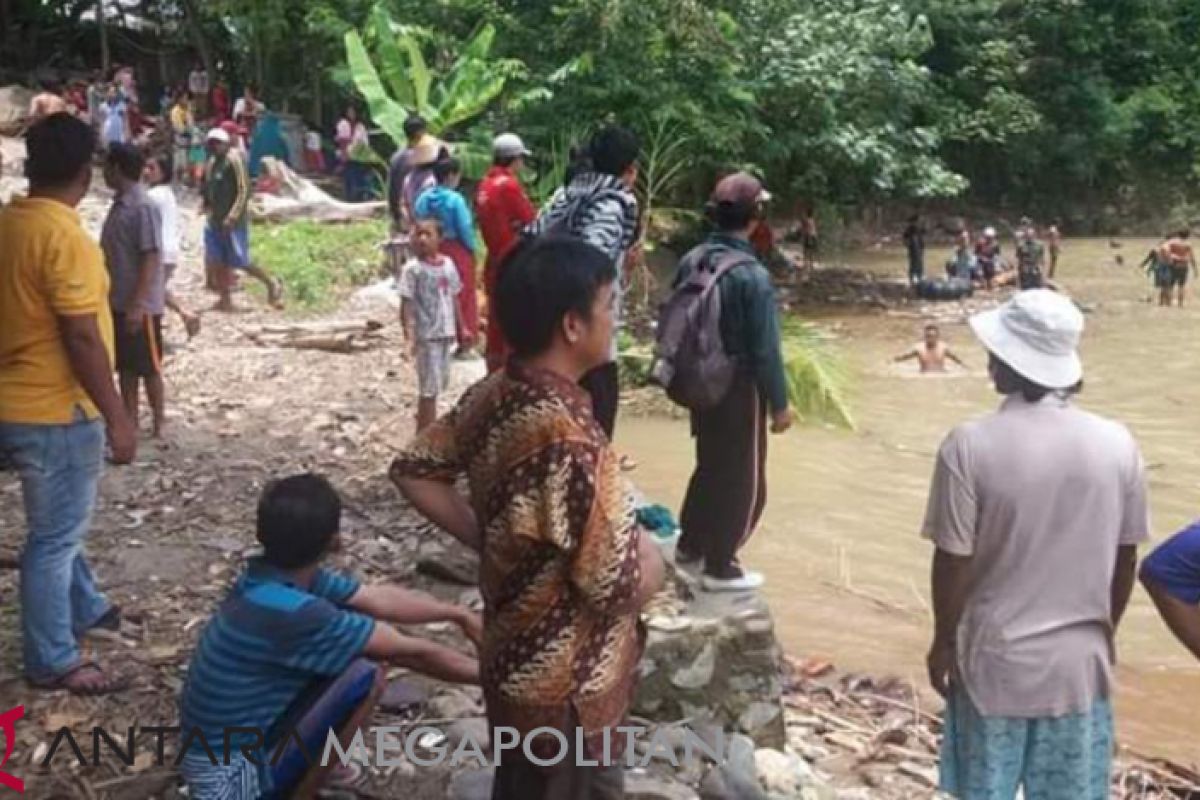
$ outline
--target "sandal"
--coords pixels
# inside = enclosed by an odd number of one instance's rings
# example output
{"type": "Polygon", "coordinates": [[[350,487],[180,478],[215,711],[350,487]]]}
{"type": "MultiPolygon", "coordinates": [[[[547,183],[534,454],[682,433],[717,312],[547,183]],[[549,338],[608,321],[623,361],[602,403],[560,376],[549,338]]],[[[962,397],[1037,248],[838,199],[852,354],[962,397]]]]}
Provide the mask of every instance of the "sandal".
{"type": "Polygon", "coordinates": [[[64,690],[79,696],[98,696],[110,694],[123,690],[131,684],[127,676],[109,676],[94,661],[81,661],[77,665],[60,675],[46,681],[29,681],[36,688],[48,691],[64,690]],[[86,680],[89,675],[93,676],[93,681],[86,680]]]}
{"type": "Polygon", "coordinates": [[[119,605],[114,604],[109,607],[107,611],[87,629],[90,630],[101,629],[116,632],[120,630],[122,619],[122,613],[119,605]]]}

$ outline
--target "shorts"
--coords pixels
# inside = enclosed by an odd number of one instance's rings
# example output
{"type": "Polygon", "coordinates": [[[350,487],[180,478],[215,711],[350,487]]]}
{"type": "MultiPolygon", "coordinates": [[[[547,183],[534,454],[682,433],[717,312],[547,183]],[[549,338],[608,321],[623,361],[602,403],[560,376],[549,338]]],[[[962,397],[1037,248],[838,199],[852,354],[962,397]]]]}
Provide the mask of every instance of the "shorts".
{"type": "Polygon", "coordinates": [[[1171,265],[1170,268],[1168,287],[1181,287],[1186,286],[1188,279],[1188,267],[1171,265]]]}
{"type": "Polygon", "coordinates": [[[116,371],[123,375],[134,375],[138,377],[153,377],[161,374],[162,332],[162,315],[144,315],[142,329],[135,333],[129,332],[126,327],[126,318],[124,313],[114,311],[113,316],[116,362],[116,371]]]}
{"type": "Polygon", "coordinates": [[[948,700],[945,715],[945,729],[940,758],[940,790],[962,800],[990,800],[1016,797],[1020,786],[1027,800],[1107,800],[1114,739],[1112,709],[1108,699],[1098,699],[1086,713],[1040,718],[988,717],[980,714],[961,687],[948,700]]]}
{"type": "Polygon", "coordinates": [[[444,393],[448,386],[453,353],[456,346],[456,339],[446,338],[419,342],[416,355],[419,395],[420,399],[433,399],[444,393]]]}
{"type": "Polygon", "coordinates": [[[820,250],[819,239],[816,235],[807,234],[802,237],[802,248],[805,253],[815,254],[820,250]]]}
{"type": "Polygon", "coordinates": [[[248,226],[244,221],[231,231],[215,228],[210,224],[206,224],[204,233],[205,255],[206,263],[244,270],[251,266],[248,226]]]}

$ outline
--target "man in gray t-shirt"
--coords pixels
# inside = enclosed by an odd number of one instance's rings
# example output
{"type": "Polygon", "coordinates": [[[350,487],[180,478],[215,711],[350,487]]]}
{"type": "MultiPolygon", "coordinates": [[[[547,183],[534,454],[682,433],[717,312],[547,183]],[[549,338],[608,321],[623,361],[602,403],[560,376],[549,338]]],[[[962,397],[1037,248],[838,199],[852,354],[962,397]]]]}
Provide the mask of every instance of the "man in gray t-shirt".
{"type": "Polygon", "coordinates": [[[1049,289],[1023,291],[1005,306],[973,317],[970,323],[990,354],[990,370],[998,392],[1007,396],[999,411],[953,429],[939,450],[923,533],[934,542],[933,591],[936,631],[929,657],[930,680],[947,699],[940,788],[963,800],[1011,800],[1022,787],[1028,800],[1107,800],[1113,742],[1111,691],[1115,631],[1133,588],[1137,545],[1149,536],[1144,466],[1136,442],[1124,426],[1077,408],[1069,399],[1082,385],[1082,368],[1076,350],[1083,327],[1083,316],[1069,299],[1049,289]]]}
{"type": "Polygon", "coordinates": [[[102,228],[101,244],[110,278],[110,303],[113,313],[117,372],[125,407],[135,425],[138,419],[138,386],[144,382],[152,411],[154,436],[160,435],[164,417],[164,391],[161,370],[162,319],[165,297],[165,278],[162,261],[162,238],[160,213],[139,182],[145,159],[135,146],[119,144],[110,147],[104,165],[105,182],[116,194],[102,228]]]}

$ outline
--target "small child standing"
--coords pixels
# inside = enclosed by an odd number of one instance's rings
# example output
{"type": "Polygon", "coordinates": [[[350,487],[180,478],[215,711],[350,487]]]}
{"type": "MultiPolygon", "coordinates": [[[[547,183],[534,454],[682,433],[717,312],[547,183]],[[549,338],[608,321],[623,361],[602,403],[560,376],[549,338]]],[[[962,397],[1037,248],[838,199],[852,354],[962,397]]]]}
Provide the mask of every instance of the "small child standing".
{"type": "Polygon", "coordinates": [[[447,388],[451,362],[457,339],[456,297],[461,289],[461,282],[454,261],[439,252],[442,235],[440,223],[434,219],[417,220],[412,232],[413,259],[404,267],[399,284],[401,322],[417,365],[419,396],[416,425],[419,433],[436,420],[438,396],[447,388]]]}

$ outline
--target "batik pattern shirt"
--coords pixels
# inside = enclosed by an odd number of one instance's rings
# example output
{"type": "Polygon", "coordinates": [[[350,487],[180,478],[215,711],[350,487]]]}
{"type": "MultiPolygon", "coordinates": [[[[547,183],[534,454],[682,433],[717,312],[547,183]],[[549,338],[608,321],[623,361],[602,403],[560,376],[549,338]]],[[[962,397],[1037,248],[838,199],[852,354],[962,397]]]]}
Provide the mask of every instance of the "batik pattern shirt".
{"type": "Polygon", "coordinates": [[[480,586],[485,603],[485,634],[480,654],[482,683],[492,726],[511,726],[525,734],[542,725],[569,732],[573,741],[575,724],[584,729],[589,752],[599,752],[604,729],[623,724],[631,699],[641,652],[637,599],[640,574],[632,501],[621,480],[616,458],[604,434],[592,416],[589,395],[566,378],[513,363],[471,388],[451,413],[422,433],[392,465],[392,476],[453,482],[465,474],[482,539],[480,586]]]}

